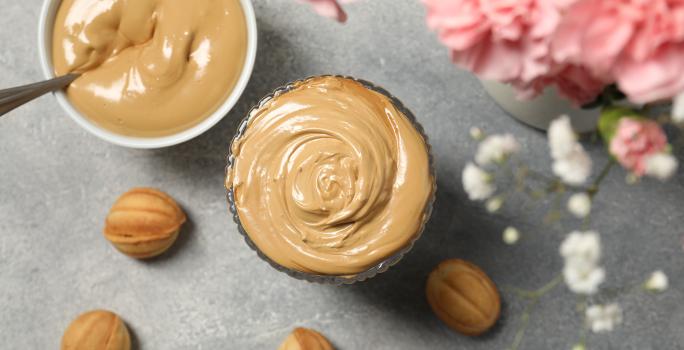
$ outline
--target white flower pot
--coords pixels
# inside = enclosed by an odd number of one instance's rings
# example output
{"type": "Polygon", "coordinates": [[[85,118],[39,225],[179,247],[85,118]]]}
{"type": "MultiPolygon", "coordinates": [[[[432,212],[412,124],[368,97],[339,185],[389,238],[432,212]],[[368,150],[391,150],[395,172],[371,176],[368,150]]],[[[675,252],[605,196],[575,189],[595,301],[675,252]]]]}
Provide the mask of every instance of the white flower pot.
{"type": "Polygon", "coordinates": [[[568,101],[558,95],[554,87],[547,88],[542,94],[531,100],[523,101],[516,99],[515,90],[508,85],[493,81],[481,80],[482,85],[489,94],[497,103],[502,108],[513,117],[525,124],[541,130],[546,130],[550,122],[561,115],[568,115],[576,132],[581,133],[590,132],[596,130],[600,112],[599,108],[586,110],[575,107],[568,101]]]}

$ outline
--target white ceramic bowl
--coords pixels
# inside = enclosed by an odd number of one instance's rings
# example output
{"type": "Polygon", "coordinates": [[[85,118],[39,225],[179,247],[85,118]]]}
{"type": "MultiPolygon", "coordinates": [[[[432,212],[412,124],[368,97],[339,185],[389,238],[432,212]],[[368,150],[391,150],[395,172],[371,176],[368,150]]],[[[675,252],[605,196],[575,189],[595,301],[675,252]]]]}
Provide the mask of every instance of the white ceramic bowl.
{"type": "MultiPolygon", "coordinates": [[[[247,27],[247,48],[244,66],[240,76],[232,92],[215,112],[199,123],[191,128],[169,136],[144,138],[126,136],[114,133],[95,124],[79,112],[71,103],[63,91],[59,91],[54,94],[59,104],[76,123],[99,138],[118,145],[133,148],[160,148],[175,145],[191,139],[201,134],[219,122],[232,108],[237,102],[244,90],[252,73],[257,49],[257,29],[255,15],[251,0],[240,0],[245,16],[247,27]]],[[[52,39],[53,25],[56,13],[62,0],[45,0],[41,12],[38,33],[39,37],[38,44],[41,65],[44,76],[48,79],[55,77],[51,56],[52,48],[52,39]]]]}
{"type": "Polygon", "coordinates": [[[547,130],[552,121],[562,115],[569,115],[573,128],[576,132],[585,133],[596,130],[600,113],[600,108],[588,109],[582,109],[572,105],[570,101],[560,96],[555,87],[548,87],[538,96],[530,100],[522,101],[517,98],[515,90],[511,86],[495,81],[481,80],[483,87],[497,103],[503,109],[516,119],[525,124],[541,130],[547,130]]]}

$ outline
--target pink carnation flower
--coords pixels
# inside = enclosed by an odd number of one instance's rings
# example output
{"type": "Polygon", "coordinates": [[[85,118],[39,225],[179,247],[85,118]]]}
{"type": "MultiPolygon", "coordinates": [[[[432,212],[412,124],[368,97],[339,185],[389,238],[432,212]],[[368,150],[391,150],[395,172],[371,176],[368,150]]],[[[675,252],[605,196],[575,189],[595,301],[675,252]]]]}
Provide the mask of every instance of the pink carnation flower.
{"type": "MultiPolygon", "coordinates": [[[[310,3],[314,9],[319,15],[337,20],[339,22],[344,22],[347,20],[347,16],[337,0],[300,0],[310,3]]],[[[354,0],[348,0],[342,2],[349,2],[354,0]]]]}
{"type": "Polygon", "coordinates": [[[525,84],[518,81],[512,83],[518,92],[518,98],[523,99],[529,99],[534,97],[541,93],[543,89],[550,85],[556,85],[559,95],[569,100],[578,106],[591,102],[602,92],[606,84],[602,81],[596,78],[584,68],[574,65],[556,65],[553,71],[546,76],[535,79],[533,82],[525,84]]]}
{"type": "Polygon", "coordinates": [[[501,81],[516,81],[529,82],[548,73],[551,67],[551,58],[549,52],[549,39],[560,20],[560,13],[552,1],[544,0],[422,0],[427,8],[427,25],[437,31],[442,42],[452,50],[452,56],[455,63],[473,72],[483,78],[501,81]]]}
{"type": "Polygon", "coordinates": [[[567,9],[553,39],[553,54],[556,61],[575,63],[591,69],[592,73],[606,80],[617,82],[620,88],[634,103],[644,103],[671,98],[684,90],[684,19],[684,0],[579,0],[567,9]]]}
{"type": "Polygon", "coordinates": [[[554,82],[558,88],[559,94],[579,105],[593,101],[603,90],[606,84],[602,81],[594,77],[589,71],[582,67],[574,65],[566,65],[555,77],[554,82]]]}
{"type": "Polygon", "coordinates": [[[656,122],[649,120],[643,120],[626,117],[619,120],[616,132],[610,143],[610,151],[617,159],[622,166],[640,176],[644,175],[646,170],[647,160],[650,156],[663,152],[667,145],[667,138],[660,126],[656,122]]]}
{"type": "Polygon", "coordinates": [[[553,60],[551,49],[552,37],[561,20],[561,9],[571,5],[574,0],[422,0],[427,9],[427,25],[437,31],[440,39],[450,50],[453,62],[483,78],[509,83],[517,89],[519,98],[531,98],[538,95],[547,85],[556,84],[562,94],[578,104],[590,102],[601,92],[605,84],[580,67],[568,64],[559,64],[553,60]]]}

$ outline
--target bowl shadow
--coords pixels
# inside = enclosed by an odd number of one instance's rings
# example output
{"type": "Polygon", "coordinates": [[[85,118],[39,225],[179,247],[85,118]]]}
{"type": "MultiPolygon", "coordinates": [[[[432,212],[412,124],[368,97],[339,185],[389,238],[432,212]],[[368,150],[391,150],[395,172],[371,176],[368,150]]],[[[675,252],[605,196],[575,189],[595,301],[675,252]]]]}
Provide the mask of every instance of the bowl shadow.
{"type": "MultiPolygon", "coordinates": [[[[218,180],[223,178],[230,143],[237,130],[239,124],[253,106],[274,89],[302,76],[306,70],[306,56],[301,55],[283,32],[264,19],[257,17],[258,29],[258,45],[256,58],[252,75],[242,95],[231,111],[216,125],[203,134],[184,143],[166,148],[146,151],[145,156],[161,168],[183,176],[187,178],[209,178],[218,180]]],[[[222,182],[215,187],[219,190],[223,187],[222,182]]],[[[217,191],[222,197],[224,192],[217,191]]]]}

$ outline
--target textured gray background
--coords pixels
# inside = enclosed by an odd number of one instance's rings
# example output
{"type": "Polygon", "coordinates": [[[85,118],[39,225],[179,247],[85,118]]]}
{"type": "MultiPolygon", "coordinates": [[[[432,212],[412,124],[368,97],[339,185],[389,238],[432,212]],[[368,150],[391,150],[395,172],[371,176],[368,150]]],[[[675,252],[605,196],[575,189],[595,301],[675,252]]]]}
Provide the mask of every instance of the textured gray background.
{"type": "MultiPolygon", "coordinates": [[[[538,169],[548,171],[549,163],[544,135],[513,122],[487,97],[474,77],[451,66],[446,51],[425,27],[423,6],[412,0],[375,0],[349,6],[350,21],[344,26],[316,16],[293,0],[256,0],[260,44],[253,78],[238,105],[218,126],[194,140],[172,148],[150,151],[125,149],[105,143],[77,127],[58,106],[52,96],[46,96],[0,119],[0,349],[57,349],[64,329],[75,315],[92,308],[109,308],[121,314],[134,332],[139,349],[274,349],[295,325],[320,329],[340,349],[505,349],[512,341],[524,302],[505,292],[502,320],[495,330],[483,338],[468,338],[450,331],[433,316],[422,294],[427,273],[443,258],[464,257],[482,266],[497,283],[534,289],[552,278],[562,267],[556,248],[567,230],[580,227],[578,220],[564,220],[565,228],[541,225],[542,207],[524,211],[515,205],[492,217],[479,205],[468,201],[460,185],[460,171],[475,149],[466,132],[471,125],[481,125],[489,132],[510,131],[521,138],[525,155],[538,169]],[[276,86],[297,78],[322,73],[348,74],[378,83],[403,100],[423,124],[432,142],[437,167],[439,187],[434,215],[421,241],[400,264],[370,281],[343,287],[315,285],[291,279],[258,259],[242,240],[227,213],[222,180],[226,148],[239,119],[252,104],[276,86]],[[126,258],[114,250],[101,236],[104,217],[116,196],[133,186],[155,186],[167,191],[181,202],[191,219],[173,250],[162,258],[144,263],[126,258]],[[503,245],[499,233],[510,223],[520,228],[524,236],[518,246],[503,245]]],[[[591,349],[684,349],[684,257],[680,245],[684,215],[684,172],[668,184],[647,181],[639,186],[625,187],[623,171],[614,171],[607,180],[598,200],[593,226],[603,233],[608,288],[638,283],[651,271],[662,267],[671,278],[671,288],[662,295],[635,293],[618,297],[625,310],[625,323],[609,335],[589,335],[591,349]]],[[[41,0],[0,0],[0,85],[8,86],[40,80],[35,36],[41,0]]],[[[578,337],[581,321],[574,310],[577,299],[562,286],[543,299],[533,315],[522,349],[568,349],[578,337]]],[[[596,147],[593,151],[597,165],[606,160],[596,147]]]]}

